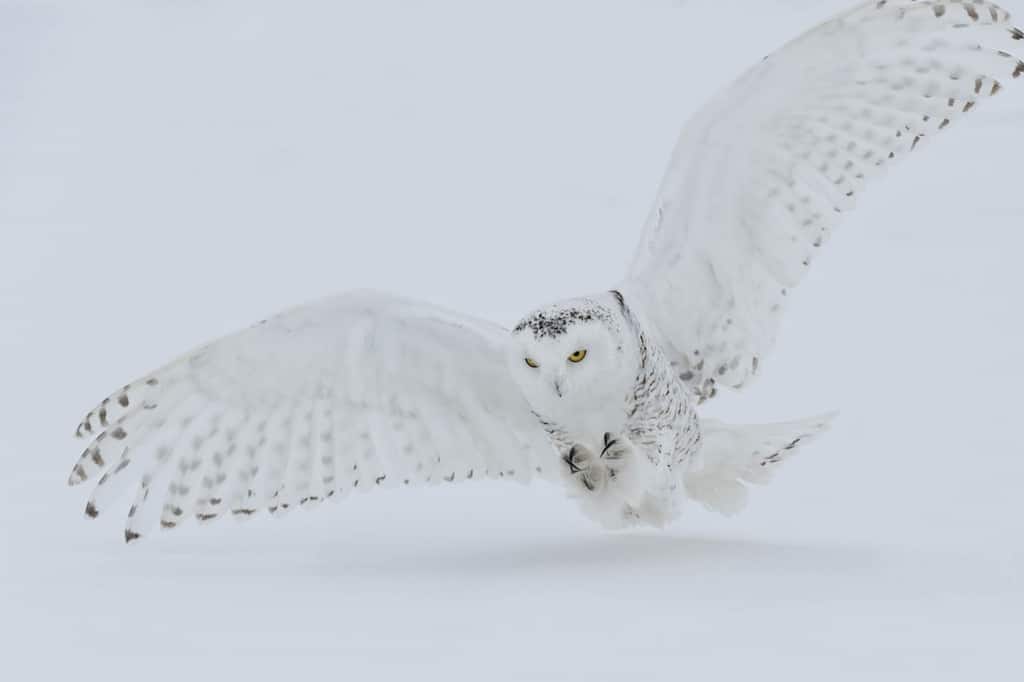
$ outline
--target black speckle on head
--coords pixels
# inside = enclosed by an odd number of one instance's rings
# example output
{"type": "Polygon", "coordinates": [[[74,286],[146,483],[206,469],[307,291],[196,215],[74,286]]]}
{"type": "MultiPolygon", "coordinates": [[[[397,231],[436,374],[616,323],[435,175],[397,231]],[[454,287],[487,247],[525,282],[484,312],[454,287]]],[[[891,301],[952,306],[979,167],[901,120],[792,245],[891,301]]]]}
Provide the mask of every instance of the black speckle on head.
{"type": "Polygon", "coordinates": [[[598,320],[610,325],[614,325],[614,320],[608,309],[592,301],[582,299],[578,301],[553,306],[536,311],[518,323],[513,332],[518,333],[528,330],[532,332],[535,338],[555,338],[566,333],[570,327],[576,324],[598,320]]]}

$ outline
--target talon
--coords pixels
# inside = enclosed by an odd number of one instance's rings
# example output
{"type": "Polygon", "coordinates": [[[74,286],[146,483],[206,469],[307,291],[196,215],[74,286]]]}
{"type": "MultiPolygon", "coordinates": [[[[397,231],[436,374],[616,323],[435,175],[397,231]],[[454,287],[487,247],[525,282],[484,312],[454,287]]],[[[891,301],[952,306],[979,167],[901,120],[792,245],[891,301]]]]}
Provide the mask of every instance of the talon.
{"type": "Polygon", "coordinates": [[[605,446],[601,453],[601,457],[604,458],[607,454],[610,449],[618,443],[618,440],[614,439],[610,434],[605,434],[605,446]]]}
{"type": "Polygon", "coordinates": [[[583,470],[575,463],[575,458],[577,451],[577,447],[574,446],[570,451],[569,454],[564,457],[563,460],[569,467],[571,474],[577,474],[583,470]]]}

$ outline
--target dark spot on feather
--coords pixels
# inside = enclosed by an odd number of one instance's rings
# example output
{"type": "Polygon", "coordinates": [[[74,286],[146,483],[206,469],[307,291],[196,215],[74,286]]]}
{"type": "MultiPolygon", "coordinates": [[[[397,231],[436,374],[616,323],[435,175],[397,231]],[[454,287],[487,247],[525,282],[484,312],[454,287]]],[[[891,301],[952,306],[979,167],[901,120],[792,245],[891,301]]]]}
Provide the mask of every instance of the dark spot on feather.
{"type": "Polygon", "coordinates": [[[140,539],[141,535],[130,530],[126,529],[124,534],[126,543],[130,543],[134,541],[140,539]]]}
{"type": "Polygon", "coordinates": [[[211,513],[204,514],[197,514],[197,519],[203,522],[212,520],[217,518],[217,514],[211,513]]]}
{"type": "Polygon", "coordinates": [[[386,479],[386,475],[381,475],[375,479],[375,484],[379,485],[386,479]]]}
{"type": "Polygon", "coordinates": [[[100,452],[97,448],[91,451],[91,459],[96,465],[100,467],[104,466],[104,461],[100,452]]]}
{"type": "Polygon", "coordinates": [[[238,509],[231,510],[233,515],[243,515],[248,516],[256,513],[256,509],[243,508],[238,509]]]}
{"type": "Polygon", "coordinates": [[[128,407],[130,403],[129,398],[127,394],[122,394],[118,399],[119,404],[123,407],[128,407]]]}
{"type": "Polygon", "coordinates": [[[96,518],[99,514],[99,512],[95,505],[91,501],[87,503],[85,509],[85,515],[90,518],[96,518]]]}
{"type": "Polygon", "coordinates": [[[173,521],[168,521],[162,520],[160,524],[162,528],[167,529],[172,529],[176,527],[177,523],[173,521]]]}
{"type": "Polygon", "coordinates": [[[123,440],[127,437],[127,433],[122,427],[118,427],[110,432],[111,437],[117,440],[123,440]]]}

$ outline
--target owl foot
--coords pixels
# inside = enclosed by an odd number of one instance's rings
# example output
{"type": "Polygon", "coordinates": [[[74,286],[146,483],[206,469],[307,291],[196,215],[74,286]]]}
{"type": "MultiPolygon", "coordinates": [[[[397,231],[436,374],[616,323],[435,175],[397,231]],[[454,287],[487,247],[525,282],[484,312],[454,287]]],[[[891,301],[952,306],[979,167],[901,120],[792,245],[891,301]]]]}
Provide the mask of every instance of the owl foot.
{"type": "Polygon", "coordinates": [[[614,489],[618,497],[632,505],[642,500],[650,485],[654,468],[649,459],[635,447],[627,437],[606,432],[604,436],[604,447],[600,456],[601,460],[605,465],[610,487],[614,489]]]}
{"type": "Polygon", "coordinates": [[[603,447],[599,455],[583,445],[577,444],[563,457],[564,471],[569,480],[570,492],[581,498],[616,510],[619,514],[625,505],[643,499],[649,481],[647,475],[652,466],[648,459],[636,450],[628,438],[607,432],[603,438],[603,447]]]}
{"type": "Polygon", "coordinates": [[[578,444],[573,446],[563,458],[565,466],[564,471],[568,476],[572,486],[583,492],[590,493],[600,493],[605,487],[608,480],[608,472],[598,456],[585,446],[578,444]]]}
{"type": "Polygon", "coordinates": [[[633,454],[634,450],[628,440],[624,438],[617,437],[610,433],[605,433],[603,439],[604,443],[604,447],[601,453],[600,458],[604,463],[608,473],[608,477],[612,480],[618,478],[622,471],[628,464],[630,458],[633,454]]]}

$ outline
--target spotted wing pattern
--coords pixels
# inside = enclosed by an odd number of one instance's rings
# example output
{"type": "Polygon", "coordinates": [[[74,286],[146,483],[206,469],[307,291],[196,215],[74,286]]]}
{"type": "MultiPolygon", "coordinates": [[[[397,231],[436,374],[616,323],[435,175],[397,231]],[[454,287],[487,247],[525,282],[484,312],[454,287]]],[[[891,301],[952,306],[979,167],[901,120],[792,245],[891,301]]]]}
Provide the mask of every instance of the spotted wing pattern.
{"type": "Polygon", "coordinates": [[[1011,51],[1024,48],[1024,33],[1011,25],[1009,13],[987,0],[872,0],[822,25],[765,59],[700,111],[683,132],[658,195],[623,290],[652,323],[679,372],[701,398],[713,397],[719,385],[739,388],[758,372],[761,357],[770,350],[789,292],[800,282],[819,250],[870,180],[1024,75],[1024,63],[1011,51]]]}
{"type": "Polygon", "coordinates": [[[227,515],[246,517],[265,509],[278,513],[376,487],[437,484],[480,478],[506,478],[521,481],[554,473],[556,454],[507,370],[504,358],[505,330],[425,305],[379,294],[359,292],[300,307],[204,347],[115,392],[82,420],[77,435],[93,439],[71,472],[69,484],[76,485],[99,476],[85,511],[92,518],[107,510],[125,488],[135,487],[124,537],[131,542],[153,526],[174,528],[192,517],[205,522],[227,515]]]}

